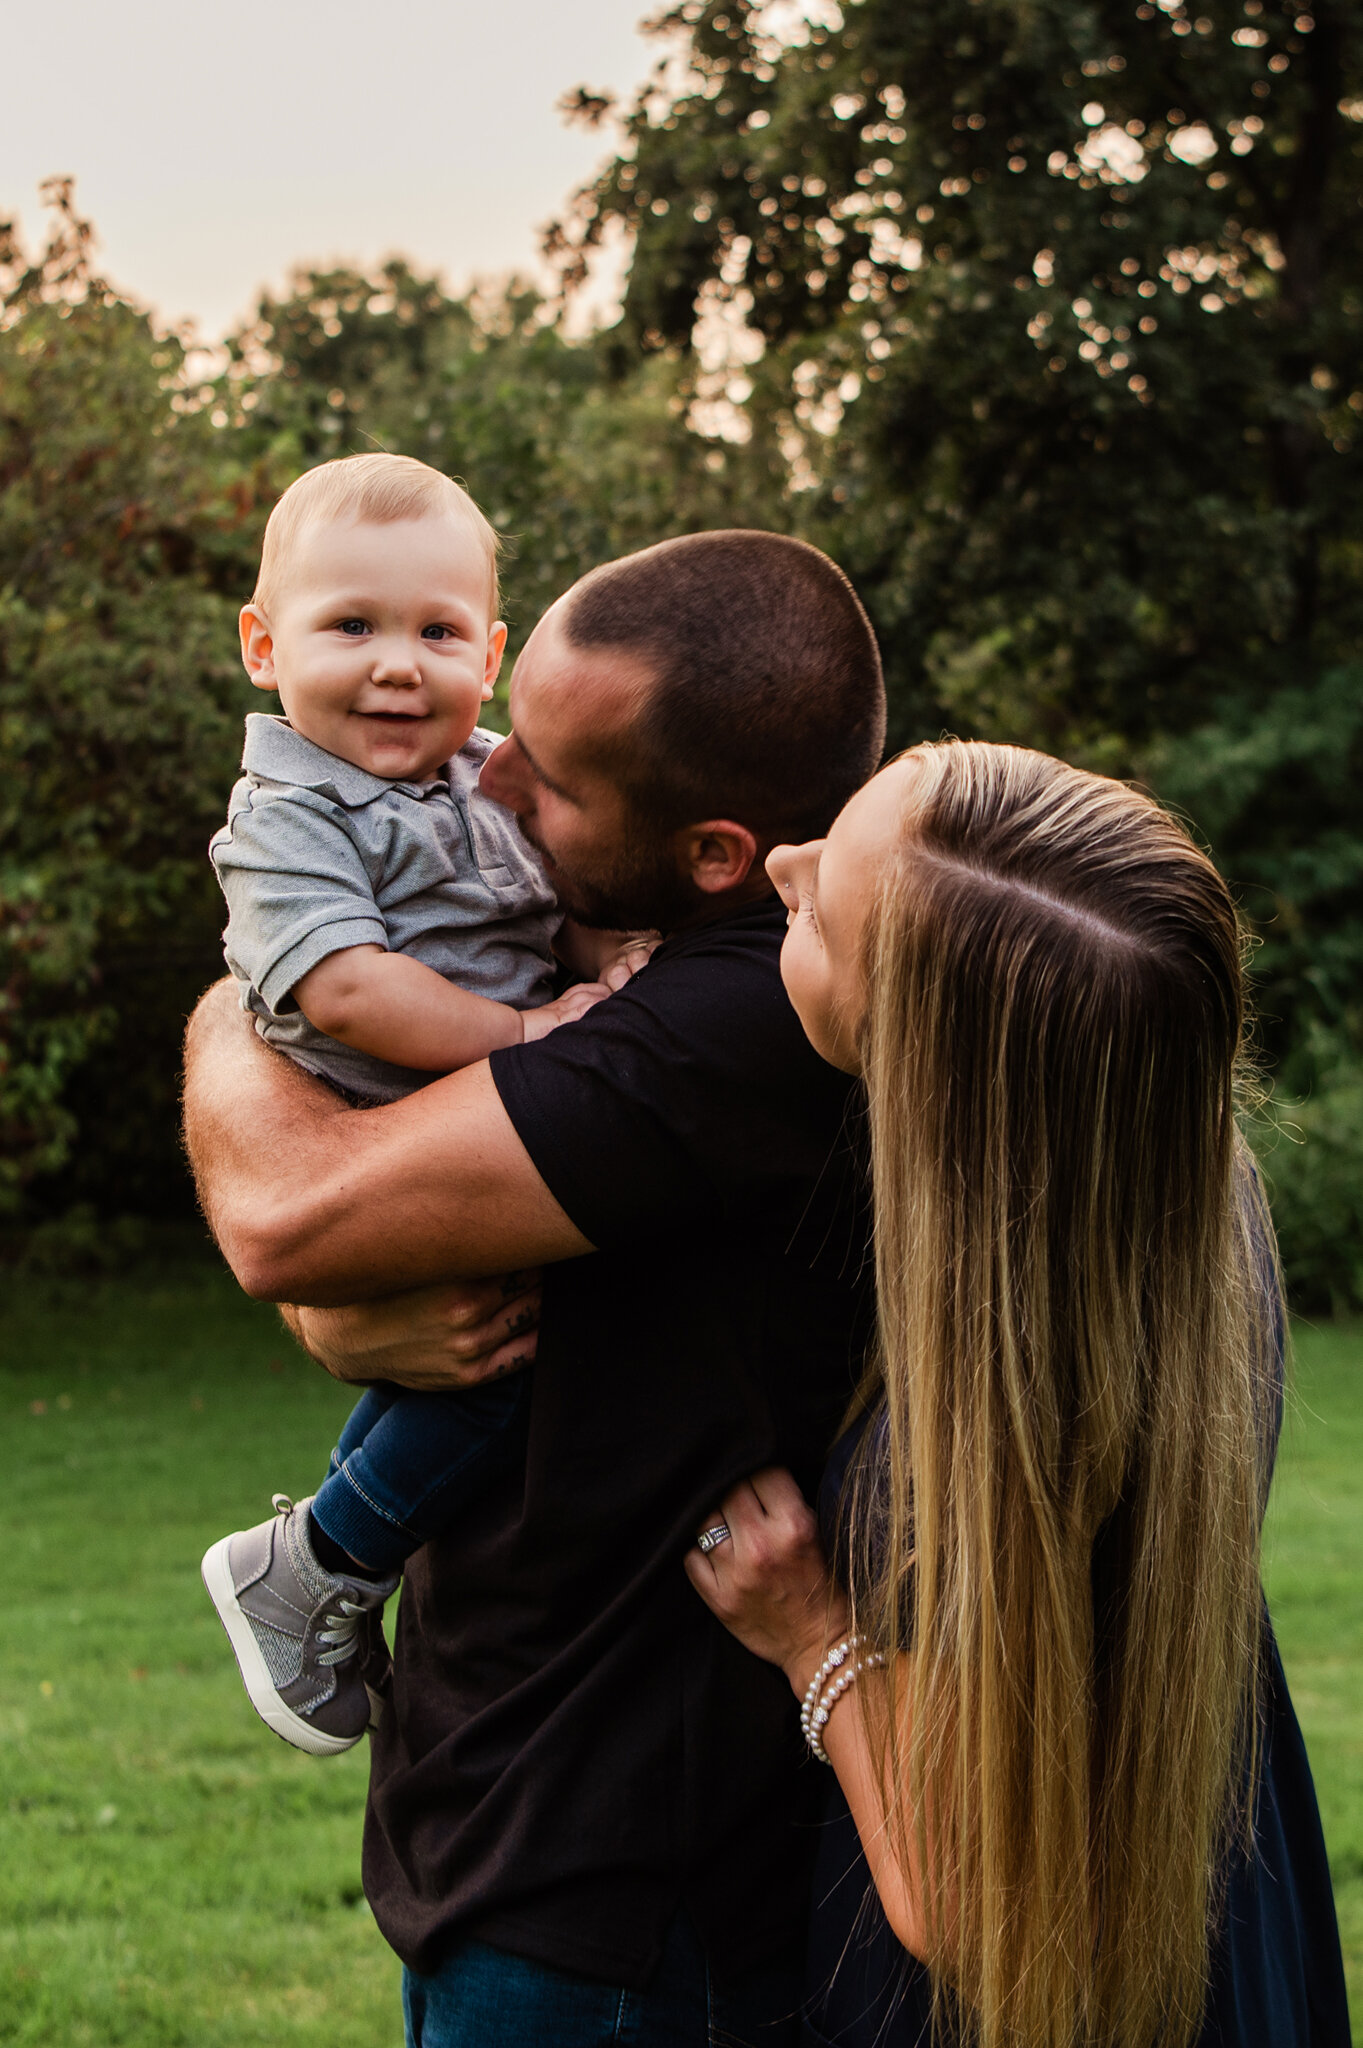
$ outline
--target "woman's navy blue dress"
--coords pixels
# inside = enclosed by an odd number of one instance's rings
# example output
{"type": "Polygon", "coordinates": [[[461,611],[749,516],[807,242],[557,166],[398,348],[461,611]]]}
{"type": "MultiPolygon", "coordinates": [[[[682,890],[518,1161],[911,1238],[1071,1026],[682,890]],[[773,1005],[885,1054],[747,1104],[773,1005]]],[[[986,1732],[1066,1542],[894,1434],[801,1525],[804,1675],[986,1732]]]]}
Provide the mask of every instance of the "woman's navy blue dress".
{"type": "MultiPolygon", "coordinates": [[[[1266,1609],[1262,1772],[1255,1810],[1255,1856],[1237,1856],[1229,1878],[1225,1921],[1214,1944],[1209,1998],[1198,2048],[1350,2048],[1351,2037],[1333,1893],[1313,1781],[1266,1609]]],[[[931,2036],[931,1996],[927,1972],[898,1944],[880,1908],[850,1813],[835,1781],[815,1867],[805,2040],[835,2048],[928,2048],[931,2036]]],[[[861,1438],[860,1424],[835,1447],[820,1492],[820,1514],[829,1555],[836,1554],[842,1483],[861,1438]]],[[[1275,1292],[1272,1305],[1274,1327],[1281,1333],[1282,1311],[1275,1292]]],[[[1281,1418],[1280,1376],[1274,1438],[1281,1418]]]]}

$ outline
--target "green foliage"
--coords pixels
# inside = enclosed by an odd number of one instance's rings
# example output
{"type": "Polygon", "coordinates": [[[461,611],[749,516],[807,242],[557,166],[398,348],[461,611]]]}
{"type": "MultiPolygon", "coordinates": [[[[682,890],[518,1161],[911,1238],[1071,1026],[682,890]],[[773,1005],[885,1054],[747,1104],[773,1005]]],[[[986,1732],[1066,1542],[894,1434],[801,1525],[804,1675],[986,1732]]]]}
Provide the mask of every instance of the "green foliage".
{"type": "Polygon", "coordinates": [[[571,582],[595,564],[673,533],[758,518],[758,505],[740,500],[726,460],[688,431],[671,366],[659,361],[618,388],[604,378],[600,346],[567,338],[540,296],[513,280],[503,292],[451,299],[438,283],[394,259],[369,276],[351,271],[300,271],[286,299],[263,298],[254,320],[230,343],[232,362],[222,388],[239,447],[288,476],[325,459],[375,446],[416,456],[462,479],[510,546],[504,579],[511,634],[509,662],[538,616],[571,582]]]}
{"type": "Polygon", "coordinates": [[[1285,1277],[1292,1298],[1306,1310],[1339,1314],[1357,1310],[1363,1302],[1363,1062],[1342,1055],[1334,1044],[1326,1040],[1316,1061],[1317,1081],[1313,1093],[1299,1098],[1274,1090],[1254,1135],[1255,1147],[1266,1174],[1283,1255],[1285,1277]]]}
{"type": "Polygon", "coordinates": [[[251,592],[263,520],[279,490],[314,462],[378,444],[462,474],[515,548],[507,584],[518,640],[560,590],[596,562],[687,527],[736,523],[733,489],[722,461],[687,431],[666,365],[649,365],[625,392],[606,386],[593,346],[566,342],[531,293],[461,302],[398,262],[369,278],[352,272],[301,273],[286,299],[265,298],[216,382],[186,391],[182,349],[89,270],[89,233],[62,187],[52,242],[30,263],[10,235],[0,248],[5,288],[0,334],[0,739],[5,763],[0,828],[0,1215],[47,1216],[41,1256],[92,1257],[90,1211],[182,1212],[190,1200],[176,1138],[176,1083],[183,1016],[219,969],[222,904],[204,853],[233,780],[249,693],[236,653],[235,611],[251,592]]]}
{"type": "MultiPolygon", "coordinates": [[[[761,466],[779,449],[788,485],[777,518],[825,546],[850,572],[879,629],[890,682],[892,739],[901,744],[943,729],[1037,745],[1088,765],[1148,780],[1207,836],[1255,926],[1265,1050],[1305,1135],[1299,1170],[1281,1167],[1289,1264],[1311,1299],[1363,1300],[1344,1229],[1363,1201],[1363,1158],[1345,1105],[1363,1057],[1363,675],[1353,663],[1363,622],[1363,4],[1334,0],[1306,12],[1281,0],[1041,0],[1022,8],[1007,0],[825,0],[779,36],[759,0],[685,0],[661,19],[671,58],[626,112],[626,144],[554,234],[569,277],[609,229],[636,237],[618,349],[669,355],[700,399],[721,384],[761,466]]],[[[582,94],[578,112],[599,121],[607,103],[582,94]]]]}
{"type": "Polygon", "coordinates": [[[1213,0],[1191,21],[1180,4],[1005,0],[847,0],[794,42],[772,38],[757,0],[687,0],[667,16],[689,69],[678,93],[648,87],[627,117],[628,147],[581,200],[559,243],[585,248],[614,224],[638,237],[622,331],[629,347],[688,349],[698,302],[727,308],[766,342],[748,411],[774,417],[806,493],[800,520],[828,538],[875,608],[893,667],[900,738],[950,717],[1100,757],[1204,713],[1227,685],[1251,692],[1353,649],[1360,628],[1358,376],[1363,175],[1361,9],[1351,0],[1308,14],[1213,0]]]}
{"type": "MultiPolygon", "coordinates": [[[[194,387],[179,348],[89,269],[88,234],[60,189],[58,232],[32,263],[5,236],[0,317],[0,806],[0,1203],[53,1221],[43,1243],[89,1249],[90,1214],[184,1206],[172,1126],[179,1017],[217,967],[220,908],[202,850],[221,814],[248,696],[237,669],[231,613],[249,589],[266,507],[304,466],[373,445],[418,455],[462,477],[510,541],[506,601],[514,651],[547,602],[592,564],[682,530],[752,524],[805,533],[847,566],[869,606],[886,652],[896,743],[944,729],[1016,739],[1146,782],[1188,813],[1228,873],[1256,930],[1264,1051],[1285,1119],[1305,1137],[1274,1152],[1289,1265],[1304,1300],[1363,1300],[1349,1237],[1362,1199],[1354,1104],[1363,1058],[1363,845],[1355,795],[1363,768],[1363,489],[1363,287],[1363,0],[1332,0],[1309,16],[1278,0],[1033,0],[843,0],[782,12],[745,0],[686,0],[662,20],[672,56],[627,112],[624,147],[551,238],[570,282],[593,244],[620,228],[635,239],[624,314],[608,335],[574,340],[554,307],[520,283],[459,299],[397,258],[373,271],[303,270],[232,339],[225,371],[194,387]]],[[[583,91],[577,111],[599,121],[608,102],[583,91]]]]}
{"type": "MultiPolygon", "coordinates": [[[[100,1095],[99,1169],[105,1182],[129,1163],[149,1059],[174,1076],[176,1019],[211,970],[213,905],[201,851],[219,816],[237,745],[231,592],[249,559],[254,527],[249,498],[210,449],[207,421],[174,409],[180,348],[155,336],[146,317],[88,271],[88,232],[61,189],[53,240],[29,263],[7,229],[0,243],[0,732],[5,770],[0,789],[0,1212],[13,1213],[24,1186],[66,1162],[80,1122],[74,1088],[100,1095]]],[[[171,1090],[154,1088],[156,1116],[165,1120],[171,1090]]],[[[127,1186],[128,1207],[151,1190],[127,1186]]]]}
{"type": "Polygon", "coordinates": [[[1290,1292],[1303,1310],[1363,1309],[1363,1010],[1363,850],[1358,794],[1363,768],[1363,669],[1348,665],[1328,671],[1310,686],[1281,688],[1262,701],[1226,696],[1215,719],[1178,738],[1166,736],[1147,751],[1140,767],[1165,798],[1192,818],[1235,880],[1260,939],[1253,962],[1259,1007],[1261,1050],[1269,1059],[1273,1086],[1253,1139],[1268,1174],[1290,1292]]]}
{"type": "Polygon", "coordinates": [[[1363,1044],[1363,845],[1358,792],[1363,785],[1363,668],[1349,664],[1300,686],[1287,684],[1264,698],[1226,693],[1211,720],[1178,737],[1166,735],[1147,749],[1137,765],[1164,798],[1189,815],[1235,880],[1261,941],[1253,961],[1265,1042],[1283,1085],[1300,1093],[1340,1047],[1363,1044]]]}

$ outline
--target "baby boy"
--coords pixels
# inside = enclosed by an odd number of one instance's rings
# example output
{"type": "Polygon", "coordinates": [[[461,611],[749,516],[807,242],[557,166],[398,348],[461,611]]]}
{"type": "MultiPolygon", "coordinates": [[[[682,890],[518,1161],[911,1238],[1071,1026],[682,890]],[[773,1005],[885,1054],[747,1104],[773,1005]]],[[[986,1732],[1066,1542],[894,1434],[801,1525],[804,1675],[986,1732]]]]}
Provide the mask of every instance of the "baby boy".
{"type": "MultiPolygon", "coordinates": [[[[243,661],[255,686],[278,694],[285,717],[249,716],[241,776],[210,852],[229,907],[225,954],[262,1038],[363,1106],[390,1102],[442,1074],[579,1017],[608,991],[592,981],[552,1000],[561,914],[539,864],[509,814],[478,792],[478,770],[497,739],[476,726],[481,705],[491,697],[507,633],[497,618],[496,534],[465,492],[448,478],[410,458],[375,453],[330,462],[302,476],[283,496],[267,524],[257,589],[240,616],[243,661]]],[[[411,1554],[472,1502],[514,1451],[526,1384],[522,1376],[467,1392],[423,1396],[385,1385],[369,1388],[351,1415],[317,1494],[296,1504],[277,1494],[275,1519],[218,1541],[203,1558],[203,1577],[231,1641],[251,1703],[270,1727],[293,1745],[321,1756],[352,1748],[370,1723],[382,1608],[411,1554]]]]}

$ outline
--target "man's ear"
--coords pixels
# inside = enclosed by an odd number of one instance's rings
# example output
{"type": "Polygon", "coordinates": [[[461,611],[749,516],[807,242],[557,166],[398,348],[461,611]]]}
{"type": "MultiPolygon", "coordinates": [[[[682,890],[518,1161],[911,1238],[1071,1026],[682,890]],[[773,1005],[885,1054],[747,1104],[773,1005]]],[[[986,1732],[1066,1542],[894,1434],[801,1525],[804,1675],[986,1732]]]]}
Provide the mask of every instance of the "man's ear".
{"type": "Polygon", "coordinates": [[[490,626],[481,699],[486,702],[492,698],[507,640],[508,629],[505,623],[499,621],[490,626]]]}
{"type": "Polygon", "coordinates": [[[239,617],[239,630],[242,659],[251,681],[255,687],[276,692],[279,686],[274,663],[274,649],[271,628],[263,612],[254,603],[242,607],[239,617]]]}
{"type": "Polygon", "coordinates": [[[679,865],[701,892],[717,895],[740,886],[747,878],[757,857],[758,845],[756,837],[748,828],[730,820],[711,820],[683,828],[674,836],[679,865]]]}

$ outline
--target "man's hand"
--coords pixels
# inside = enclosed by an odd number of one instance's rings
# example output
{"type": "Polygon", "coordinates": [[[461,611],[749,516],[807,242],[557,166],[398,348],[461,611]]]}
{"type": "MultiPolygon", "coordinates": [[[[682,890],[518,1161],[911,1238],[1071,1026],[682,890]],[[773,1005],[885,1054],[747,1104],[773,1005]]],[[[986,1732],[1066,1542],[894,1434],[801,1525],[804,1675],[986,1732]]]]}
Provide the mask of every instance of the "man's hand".
{"type": "Polygon", "coordinates": [[[283,1318],[298,1341],[334,1378],[349,1383],[391,1382],[420,1391],[446,1391],[475,1386],[531,1364],[536,1353],[542,1274],[533,1269],[486,1280],[453,1283],[341,1308],[282,1308],[283,1318]]]}

